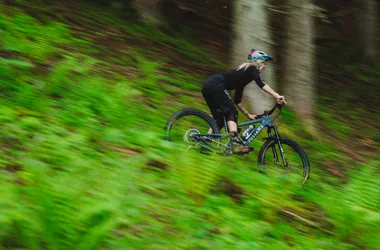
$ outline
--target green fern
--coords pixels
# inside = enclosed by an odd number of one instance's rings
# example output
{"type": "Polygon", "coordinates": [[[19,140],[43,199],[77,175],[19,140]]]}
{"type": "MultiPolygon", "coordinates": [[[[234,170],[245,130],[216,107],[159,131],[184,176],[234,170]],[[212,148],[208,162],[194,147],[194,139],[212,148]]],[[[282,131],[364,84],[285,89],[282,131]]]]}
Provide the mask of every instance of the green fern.
{"type": "Polygon", "coordinates": [[[2,14],[0,20],[0,26],[3,32],[3,44],[5,49],[25,54],[32,59],[38,61],[43,61],[46,57],[59,50],[55,45],[64,44],[69,42],[69,32],[66,26],[62,24],[54,22],[51,22],[45,25],[42,24],[32,17],[23,13],[18,9],[13,9],[8,7],[7,9],[11,15],[9,16],[2,14]]]}
{"type": "Polygon", "coordinates": [[[7,219],[8,229],[4,232],[0,232],[0,237],[10,246],[20,245],[29,249],[54,249],[58,250],[69,249],[96,249],[109,234],[118,224],[119,207],[122,201],[121,196],[125,188],[121,180],[128,176],[126,171],[119,169],[116,174],[104,169],[102,175],[94,174],[87,175],[80,171],[68,173],[55,173],[52,177],[49,171],[40,171],[37,178],[38,182],[32,183],[25,187],[20,186],[13,192],[22,202],[14,213],[7,213],[7,219]],[[76,181],[72,182],[72,175],[77,176],[76,181]],[[97,187],[101,191],[96,191],[97,187]]]}
{"type": "Polygon", "coordinates": [[[179,153],[176,157],[178,157],[178,162],[181,162],[182,164],[176,166],[177,171],[180,171],[182,176],[181,177],[183,187],[192,195],[196,197],[204,197],[209,191],[212,186],[216,183],[221,166],[220,159],[209,157],[204,156],[197,152],[186,151],[188,152],[179,153]]]}
{"type": "Polygon", "coordinates": [[[347,197],[347,203],[352,206],[356,206],[364,208],[370,210],[374,212],[380,213],[380,179],[373,177],[378,175],[376,172],[378,167],[380,166],[380,162],[372,162],[361,167],[360,171],[352,176],[352,180],[350,184],[346,187],[347,197]]]}
{"type": "Polygon", "coordinates": [[[378,175],[377,171],[379,164],[377,161],[361,166],[359,171],[352,173],[350,182],[344,187],[338,190],[328,189],[329,197],[321,197],[320,204],[325,207],[329,215],[333,218],[337,233],[340,239],[348,243],[376,248],[379,243],[376,236],[380,231],[380,198],[379,194],[380,186],[380,182],[374,176],[378,175]]]}

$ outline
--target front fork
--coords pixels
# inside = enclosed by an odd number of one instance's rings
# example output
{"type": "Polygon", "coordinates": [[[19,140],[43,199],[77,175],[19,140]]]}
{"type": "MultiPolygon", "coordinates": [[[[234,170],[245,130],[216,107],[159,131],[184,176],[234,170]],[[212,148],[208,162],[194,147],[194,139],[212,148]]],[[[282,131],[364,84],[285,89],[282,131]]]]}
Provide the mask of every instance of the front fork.
{"type": "MultiPolygon", "coordinates": [[[[285,156],[285,154],[280,140],[280,136],[279,134],[276,126],[273,126],[269,128],[267,132],[269,137],[269,138],[274,137],[280,150],[281,158],[284,166],[288,166],[285,156]],[[272,129],[274,131],[274,135],[272,131],[272,129]]],[[[271,147],[273,154],[274,158],[274,162],[277,166],[279,163],[279,157],[276,148],[276,144],[273,144],[271,147]]]]}

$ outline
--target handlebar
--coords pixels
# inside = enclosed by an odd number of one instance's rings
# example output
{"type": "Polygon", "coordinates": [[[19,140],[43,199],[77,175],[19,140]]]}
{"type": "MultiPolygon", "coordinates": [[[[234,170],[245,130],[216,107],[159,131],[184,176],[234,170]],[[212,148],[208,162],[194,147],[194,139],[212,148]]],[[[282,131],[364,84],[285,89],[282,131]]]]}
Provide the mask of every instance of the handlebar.
{"type": "Polygon", "coordinates": [[[265,110],[263,114],[257,115],[256,118],[261,118],[266,116],[270,116],[275,110],[276,109],[278,108],[280,111],[281,113],[281,110],[284,105],[285,104],[280,104],[276,103],[276,105],[270,110],[265,110]]]}

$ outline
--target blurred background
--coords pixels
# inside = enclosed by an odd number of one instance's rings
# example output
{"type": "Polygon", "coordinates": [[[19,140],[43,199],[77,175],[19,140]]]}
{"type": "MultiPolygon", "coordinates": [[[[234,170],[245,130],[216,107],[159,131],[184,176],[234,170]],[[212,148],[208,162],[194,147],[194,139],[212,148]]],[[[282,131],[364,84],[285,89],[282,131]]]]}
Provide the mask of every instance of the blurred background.
{"type": "MultiPolygon", "coordinates": [[[[86,1],[2,0],[0,7],[0,249],[282,249],[379,249],[380,221],[380,125],[380,29],[380,0],[192,0],[100,0],[86,1]],[[276,121],[281,134],[298,142],[305,150],[310,160],[311,176],[304,186],[285,176],[274,178],[257,171],[257,154],[263,142],[261,136],[254,141],[255,152],[243,157],[204,156],[196,152],[178,150],[175,144],[163,140],[165,123],[175,111],[190,107],[209,112],[201,93],[202,84],[212,74],[224,72],[246,61],[248,53],[253,48],[265,51],[274,57],[262,76],[274,90],[285,96],[288,104],[276,121]]],[[[274,104],[273,99],[253,84],[245,90],[244,102],[249,111],[260,113],[274,104]]]]}

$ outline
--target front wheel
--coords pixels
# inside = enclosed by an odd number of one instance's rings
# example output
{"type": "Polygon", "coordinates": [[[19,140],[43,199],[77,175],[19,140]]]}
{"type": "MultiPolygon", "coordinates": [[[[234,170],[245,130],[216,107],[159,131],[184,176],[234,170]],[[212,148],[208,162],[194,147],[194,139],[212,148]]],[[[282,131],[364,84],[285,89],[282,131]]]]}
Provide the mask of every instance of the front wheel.
{"type": "Polygon", "coordinates": [[[309,176],[310,170],[310,166],[309,161],[305,152],[301,147],[301,146],[294,141],[288,138],[281,138],[279,142],[275,138],[271,138],[264,143],[259,152],[258,157],[258,162],[265,171],[269,173],[280,173],[280,175],[287,174],[291,175],[301,183],[305,183],[309,176]],[[281,143],[281,147],[279,146],[281,143]]]}

